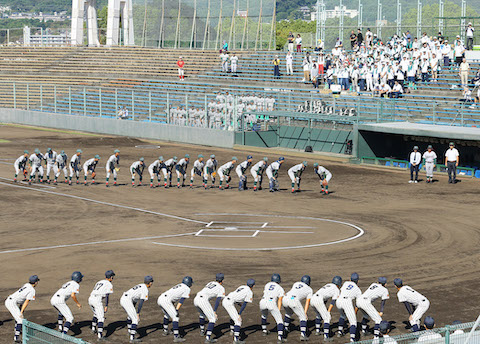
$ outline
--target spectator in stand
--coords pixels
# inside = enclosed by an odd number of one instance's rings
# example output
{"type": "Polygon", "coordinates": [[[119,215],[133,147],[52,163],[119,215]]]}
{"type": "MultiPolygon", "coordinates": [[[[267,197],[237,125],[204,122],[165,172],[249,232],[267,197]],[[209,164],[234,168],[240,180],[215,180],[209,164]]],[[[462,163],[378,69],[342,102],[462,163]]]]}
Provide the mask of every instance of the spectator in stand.
{"type": "Polygon", "coordinates": [[[320,38],[317,43],[317,45],[314,50],[316,51],[314,52],[318,52],[318,53],[323,51],[324,49],[324,43],[320,38]]]}
{"type": "Polygon", "coordinates": [[[391,87],[386,83],[382,83],[380,86],[379,92],[379,96],[382,97],[388,97],[389,95],[392,91],[391,87]]]}
{"type": "Polygon", "coordinates": [[[392,92],[389,94],[390,98],[396,98],[394,99],[400,98],[403,93],[403,88],[398,81],[395,81],[395,83],[393,87],[392,92]]]}
{"type": "Polygon", "coordinates": [[[311,70],[310,64],[310,60],[308,55],[304,57],[302,64],[304,75],[302,82],[308,83],[310,80],[310,68],[311,70]]]}
{"type": "Polygon", "coordinates": [[[300,34],[297,34],[297,36],[295,40],[296,46],[296,52],[302,52],[302,39],[300,34]]]}
{"type": "Polygon", "coordinates": [[[459,66],[461,63],[465,52],[465,48],[462,41],[461,42],[460,37],[461,36],[457,35],[457,39],[455,40],[454,47],[455,61],[457,66],[459,66]]]}
{"type": "Polygon", "coordinates": [[[463,60],[459,68],[459,73],[461,81],[461,85],[465,88],[468,84],[468,79],[469,67],[470,69],[469,64],[466,59],[467,58],[463,58],[463,60]]]}
{"type": "Polygon", "coordinates": [[[228,44],[224,39],[222,49],[225,53],[228,52],[228,44]]]}
{"type": "Polygon", "coordinates": [[[466,44],[466,49],[468,50],[472,50],[473,48],[473,42],[474,32],[475,30],[470,21],[467,26],[465,32],[467,41],[466,44]]]}
{"type": "Polygon", "coordinates": [[[367,48],[370,48],[372,44],[373,40],[373,34],[370,30],[370,28],[368,28],[366,34],[365,40],[367,48]]]}
{"type": "Polygon", "coordinates": [[[434,83],[437,83],[439,63],[435,53],[433,53],[430,61],[430,65],[432,74],[432,78],[434,83]]]}
{"type": "Polygon", "coordinates": [[[335,44],[335,48],[341,48],[343,47],[343,43],[340,39],[338,36],[335,44]]]}
{"type": "Polygon", "coordinates": [[[448,40],[445,40],[443,44],[441,46],[441,53],[443,56],[443,63],[444,67],[449,67],[450,65],[450,59],[451,47],[448,43],[448,40]]]}
{"type": "Polygon", "coordinates": [[[441,44],[442,43],[444,42],[444,37],[441,32],[438,32],[437,38],[441,44]]]}
{"type": "Polygon", "coordinates": [[[219,57],[220,57],[221,61],[222,72],[227,73],[228,73],[228,67],[229,55],[226,50],[222,50],[222,52],[219,57]]]}
{"type": "Polygon", "coordinates": [[[423,61],[421,63],[421,68],[422,82],[429,82],[429,74],[428,72],[429,68],[429,64],[427,58],[428,57],[423,57],[423,61]]]}
{"type": "Polygon", "coordinates": [[[315,59],[312,59],[311,70],[311,78],[314,89],[318,89],[320,82],[318,67],[317,63],[316,63],[315,59]]]}
{"type": "Polygon", "coordinates": [[[231,72],[235,74],[237,72],[238,58],[235,54],[232,54],[232,56],[230,58],[231,72]]]}
{"type": "Polygon", "coordinates": [[[278,57],[278,55],[277,54],[274,60],[273,59],[274,73],[274,78],[276,79],[280,79],[280,73],[279,69],[280,61],[278,57]]]}
{"type": "Polygon", "coordinates": [[[325,58],[323,53],[320,53],[319,57],[318,55],[318,70],[320,78],[323,78],[324,72],[325,58]]]}
{"type": "Polygon", "coordinates": [[[361,28],[360,27],[357,31],[357,42],[358,46],[361,46],[363,43],[363,36],[361,28]]]}
{"type": "Polygon", "coordinates": [[[351,49],[353,50],[357,43],[357,36],[354,31],[355,30],[352,30],[350,36],[351,49]]]}
{"type": "Polygon", "coordinates": [[[286,74],[289,75],[293,75],[293,55],[289,52],[287,52],[285,60],[286,60],[286,74]]]}
{"type": "Polygon", "coordinates": [[[292,53],[293,53],[294,49],[294,41],[295,39],[293,34],[290,30],[288,37],[287,36],[288,47],[288,51],[292,53]]]}
{"type": "Polygon", "coordinates": [[[185,62],[184,62],[182,57],[180,56],[177,62],[177,63],[178,70],[179,80],[184,80],[184,68],[185,62]]]}

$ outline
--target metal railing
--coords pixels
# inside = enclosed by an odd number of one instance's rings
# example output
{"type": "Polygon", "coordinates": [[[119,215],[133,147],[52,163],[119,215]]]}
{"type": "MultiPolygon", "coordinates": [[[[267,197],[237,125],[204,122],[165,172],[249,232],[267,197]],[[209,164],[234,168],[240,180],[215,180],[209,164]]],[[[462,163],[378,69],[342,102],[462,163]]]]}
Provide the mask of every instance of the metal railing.
{"type": "Polygon", "coordinates": [[[23,337],[22,343],[25,344],[46,343],[53,344],[66,344],[70,343],[79,344],[89,344],[81,339],[70,336],[57,331],[23,319],[22,328],[23,337]]]}

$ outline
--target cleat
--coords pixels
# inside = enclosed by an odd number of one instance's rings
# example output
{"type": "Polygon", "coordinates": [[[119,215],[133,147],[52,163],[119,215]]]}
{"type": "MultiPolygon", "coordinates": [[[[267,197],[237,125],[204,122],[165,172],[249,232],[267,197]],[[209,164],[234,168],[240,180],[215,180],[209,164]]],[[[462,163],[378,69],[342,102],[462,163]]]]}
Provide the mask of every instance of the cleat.
{"type": "Polygon", "coordinates": [[[263,336],[268,336],[270,333],[271,332],[267,330],[263,330],[262,333],[263,336]]]}
{"type": "Polygon", "coordinates": [[[152,185],[150,185],[150,188],[154,188],[154,186],[152,185]]]}
{"type": "Polygon", "coordinates": [[[163,330],[163,336],[167,336],[170,335],[170,331],[168,330],[163,330]]]}
{"type": "Polygon", "coordinates": [[[258,190],[262,190],[262,187],[260,186],[259,185],[258,190]]]}
{"type": "Polygon", "coordinates": [[[68,185],[71,186],[72,184],[70,181],[68,185]]]}
{"type": "Polygon", "coordinates": [[[329,192],[327,191],[325,191],[325,195],[328,195],[329,192]]]}
{"type": "Polygon", "coordinates": [[[200,334],[201,336],[205,336],[206,332],[205,334],[205,330],[201,329],[203,330],[200,330],[200,334]]]}
{"type": "Polygon", "coordinates": [[[77,179],[76,184],[79,184],[79,181],[77,179]]]}
{"type": "Polygon", "coordinates": [[[56,184],[57,186],[57,180],[56,180],[53,182],[55,186],[56,184]]]}
{"type": "Polygon", "coordinates": [[[17,181],[17,179],[15,177],[13,181],[16,183],[17,181]]]}
{"type": "Polygon", "coordinates": [[[294,193],[295,193],[295,189],[293,187],[291,192],[294,193]]]}
{"type": "Polygon", "coordinates": [[[338,337],[342,337],[344,335],[342,331],[337,331],[336,336],[338,337]]]}
{"type": "Polygon", "coordinates": [[[315,334],[315,336],[320,336],[322,334],[321,331],[316,331],[315,334]]]}
{"type": "Polygon", "coordinates": [[[175,343],[182,342],[186,341],[186,339],[178,336],[179,337],[175,337],[173,341],[175,343]]]}

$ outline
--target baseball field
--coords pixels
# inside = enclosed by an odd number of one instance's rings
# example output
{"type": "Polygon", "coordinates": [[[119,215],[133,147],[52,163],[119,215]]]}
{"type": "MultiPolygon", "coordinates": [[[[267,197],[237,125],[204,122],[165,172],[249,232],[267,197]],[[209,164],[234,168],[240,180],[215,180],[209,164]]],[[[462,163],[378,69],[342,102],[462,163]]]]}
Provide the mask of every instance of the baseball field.
{"type": "MultiPolygon", "coordinates": [[[[145,142],[134,138],[105,136],[3,125],[0,129],[0,257],[1,261],[0,298],[4,299],[27,281],[30,275],[37,274],[40,278],[36,300],[30,304],[26,312],[27,319],[54,329],[58,315],[49,302],[52,295],[77,269],[85,275],[78,298],[83,307],[79,309],[69,300],[75,319],[73,333],[87,341],[96,342],[89,328],[92,315],[87,299],[95,283],[110,269],[115,271],[114,289],[106,319],[106,334],[111,343],[127,343],[126,315],[119,302],[122,292],[143,281],[144,275],[152,275],[155,281],[140,315],[139,333],[145,343],[169,343],[173,337],[162,337],[163,314],[156,301],[159,295],[189,275],[193,277],[192,296],[180,311],[180,325],[187,343],[203,343],[198,331],[198,314],[192,302],[193,296],[220,271],[225,274],[224,285],[228,294],[251,277],[256,280],[253,304],[248,305],[243,315],[244,338],[249,343],[276,343],[276,336],[262,337],[258,304],[265,284],[273,273],[280,273],[286,291],[306,273],[312,277],[311,287],[316,291],[338,274],[346,281],[353,271],[360,274],[359,286],[363,291],[380,276],[387,276],[390,299],[386,305],[384,319],[393,322],[393,335],[407,332],[408,313],[398,301],[392,281],[397,277],[427,297],[432,304],[426,314],[434,317],[438,326],[450,324],[455,320],[473,321],[478,314],[480,219],[480,181],[466,178],[454,185],[447,183],[447,176],[437,176],[434,184],[408,184],[408,173],[309,159],[307,168],[302,177],[302,192],[291,194],[287,169],[305,159],[285,153],[285,162],[279,174],[281,192],[269,193],[266,181],[263,191],[203,189],[199,177],[195,181],[196,188],[148,188],[148,171],[144,172],[144,186],[132,188],[129,165],[144,156],[147,166],[161,154],[166,158],[215,154],[221,165],[236,154],[241,162],[248,152],[178,144],[145,142]],[[96,154],[102,156],[97,169],[97,186],[13,183],[13,162],[25,149],[46,151],[49,146],[58,152],[64,148],[69,157],[79,148],[83,150],[82,163],[96,154]],[[120,150],[119,186],[105,188],[105,163],[115,148],[120,150]],[[321,195],[319,180],[311,167],[317,161],[333,173],[328,196],[321,195]]],[[[2,303],[0,311],[0,343],[12,343],[14,321],[2,303]]],[[[215,331],[219,343],[231,342],[227,312],[220,306],[215,331]]],[[[271,161],[279,157],[267,152],[253,154],[255,162],[267,155],[271,161]]],[[[288,342],[299,342],[299,331],[289,333],[288,342]]],[[[315,312],[308,313],[310,330],[314,330],[315,312]]],[[[333,322],[338,321],[338,310],[333,309],[333,322]]],[[[334,341],[338,343],[349,342],[347,336],[334,341]]],[[[238,178],[233,174],[232,186],[238,185],[238,178]]],[[[321,342],[321,337],[312,336],[310,341],[321,342]]],[[[274,319],[269,317],[270,329],[275,327],[274,319]]]]}

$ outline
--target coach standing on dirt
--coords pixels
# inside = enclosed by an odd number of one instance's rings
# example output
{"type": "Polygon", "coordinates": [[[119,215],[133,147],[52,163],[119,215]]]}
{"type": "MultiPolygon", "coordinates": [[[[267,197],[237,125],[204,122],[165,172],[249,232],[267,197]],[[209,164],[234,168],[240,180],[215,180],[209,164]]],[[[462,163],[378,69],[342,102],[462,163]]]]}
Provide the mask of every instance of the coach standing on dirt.
{"type": "Polygon", "coordinates": [[[449,179],[449,183],[456,183],[456,170],[458,166],[459,162],[459,154],[458,150],[454,147],[454,143],[450,141],[449,148],[445,154],[445,164],[447,168],[449,179]]]}

